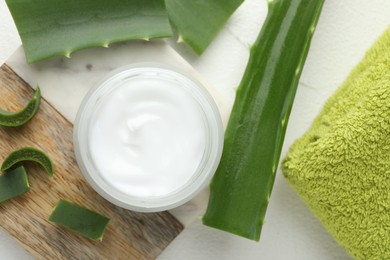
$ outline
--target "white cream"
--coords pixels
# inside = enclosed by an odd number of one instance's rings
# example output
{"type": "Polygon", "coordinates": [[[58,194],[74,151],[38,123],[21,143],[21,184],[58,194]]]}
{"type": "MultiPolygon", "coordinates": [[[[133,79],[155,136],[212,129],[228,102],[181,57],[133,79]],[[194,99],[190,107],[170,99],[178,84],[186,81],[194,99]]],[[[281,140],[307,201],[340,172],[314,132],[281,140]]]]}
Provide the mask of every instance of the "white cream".
{"type": "Polygon", "coordinates": [[[140,76],[118,80],[112,90],[98,98],[96,109],[91,115],[88,136],[88,149],[95,168],[108,185],[127,195],[142,198],[156,197],[169,195],[186,185],[198,170],[205,153],[208,140],[208,131],[203,110],[199,103],[189,91],[182,86],[183,82],[176,81],[169,78],[161,79],[157,77],[140,76]]]}
{"type": "Polygon", "coordinates": [[[140,212],[152,212],[168,210],[183,204],[192,198],[208,184],[218,165],[222,154],[223,142],[223,127],[218,109],[213,99],[203,86],[191,76],[176,69],[159,64],[133,64],[118,69],[96,84],[85,97],[79,109],[75,123],[73,137],[75,155],[81,171],[87,181],[101,196],[118,206],[140,212]]]}

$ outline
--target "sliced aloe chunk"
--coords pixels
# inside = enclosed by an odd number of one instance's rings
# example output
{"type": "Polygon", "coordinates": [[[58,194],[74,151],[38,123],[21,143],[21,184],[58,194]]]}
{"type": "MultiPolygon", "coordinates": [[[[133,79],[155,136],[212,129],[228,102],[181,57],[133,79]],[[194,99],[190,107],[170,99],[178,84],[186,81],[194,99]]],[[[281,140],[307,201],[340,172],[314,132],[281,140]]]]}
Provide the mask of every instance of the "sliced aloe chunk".
{"type": "Polygon", "coordinates": [[[64,200],[60,200],[49,218],[49,222],[50,221],[70,229],[84,236],[97,241],[102,241],[105,229],[110,219],[97,213],[93,211],[73,203],[64,200]]]}
{"type": "Polygon", "coordinates": [[[218,33],[229,18],[238,7],[242,4],[244,0],[170,0],[166,0],[166,4],[170,20],[176,28],[179,34],[179,41],[182,41],[188,44],[198,55],[202,54],[218,33]]]}
{"type": "Polygon", "coordinates": [[[57,55],[63,55],[69,57],[71,53],[78,50],[96,46],[108,47],[108,44],[135,39],[144,39],[166,37],[173,36],[165,6],[164,0],[57,0],[6,0],[22,41],[28,63],[36,62],[57,55]]]}
{"type": "Polygon", "coordinates": [[[38,86],[37,88],[34,95],[30,101],[28,103],[21,111],[17,112],[10,112],[4,111],[0,109],[0,125],[13,127],[20,126],[26,123],[37,113],[40,104],[41,94],[40,89],[38,86]]]}
{"type": "Polygon", "coordinates": [[[19,196],[29,191],[29,186],[28,177],[26,172],[23,166],[22,166],[10,171],[8,171],[4,174],[0,175],[0,203],[19,196]]]}
{"type": "Polygon", "coordinates": [[[1,171],[6,171],[11,168],[15,165],[24,161],[32,161],[37,163],[41,165],[50,176],[54,175],[53,174],[53,164],[49,156],[47,155],[42,151],[32,147],[24,147],[13,152],[6,157],[1,167],[1,171]]]}

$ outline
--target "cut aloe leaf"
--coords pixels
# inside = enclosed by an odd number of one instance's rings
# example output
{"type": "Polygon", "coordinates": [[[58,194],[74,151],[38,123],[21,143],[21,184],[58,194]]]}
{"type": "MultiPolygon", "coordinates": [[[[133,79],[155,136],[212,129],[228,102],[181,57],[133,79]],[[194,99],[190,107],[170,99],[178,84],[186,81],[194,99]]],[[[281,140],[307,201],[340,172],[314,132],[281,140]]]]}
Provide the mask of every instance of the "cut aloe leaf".
{"type": "Polygon", "coordinates": [[[96,46],[108,47],[109,44],[134,39],[147,39],[173,36],[166,10],[164,0],[67,0],[6,0],[22,40],[28,64],[58,55],[64,55],[68,57],[73,51],[96,46]]]}
{"type": "Polygon", "coordinates": [[[211,192],[208,207],[203,219],[204,224],[213,227],[254,240],[259,240],[261,231],[275,178],[288,120],[299,80],[324,0],[270,0],[268,15],[258,38],[250,51],[250,58],[242,80],[238,89],[235,102],[225,135],[225,141],[222,159],[218,169],[210,185],[211,192]]]}
{"type": "Polygon", "coordinates": [[[179,41],[183,41],[193,48],[198,55],[202,54],[229,18],[234,12],[243,2],[243,0],[166,0],[167,8],[170,20],[176,28],[179,34],[179,41]]]}
{"type": "Polygon", "coordinates": [[[70,202],[62,200],[60,200],[48,220],[57,224],[68,228],[93,240],[102,241],[105,229],[110,219],[108,218],[88,209],[70,202]]]}
{"type": "Polygon", "coordinates": [[[10,112],[4,111],[0,109],[0,125],[5,126],[15,127],[20,126],[28,122],[37,112],[39,108],[41,96],[40,89],[38,86],[37,88],[34,95],[30,101],[28,103],[21,111],[12,113],[13,112],[10,112]]]}
{"type": "Polygon", "coordinates": [[[47,155],[42,151],[32,147],[26,147],[17,150],[8,155],[3,162],[2,166],[1,167],[1,171],[6,171],[11,168],[15,165],[24,161],[32,161],[37,163],[41,165],[50,176],[54,175],[53,174],[53,164],[49,156],[47,155]]]}
{"type": "Polygon", "coordinates": [[[0,175],[0,203],[19,196],[29,191],[29,186],[28,177],[26,172],[23,166],[22,166],[10,171],[8,171],[4,174],[0,175]]]}

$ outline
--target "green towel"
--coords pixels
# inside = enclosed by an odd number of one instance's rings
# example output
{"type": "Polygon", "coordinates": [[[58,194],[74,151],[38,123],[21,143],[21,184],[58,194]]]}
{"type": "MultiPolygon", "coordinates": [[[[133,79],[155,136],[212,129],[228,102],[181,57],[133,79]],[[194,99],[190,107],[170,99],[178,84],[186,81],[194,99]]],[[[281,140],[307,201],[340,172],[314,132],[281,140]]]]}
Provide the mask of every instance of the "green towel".
{"type": "Polygon", "coordinates": [[[385,33],[366,54],[363,60],[351,73],[344,83],[329,100],[308,131],[298,140],[293,145],[283,163],[283,173],[293,187],[314,213],[334,237],[350,254],[358,259],[390,259],[390,26],[385,33]]]}

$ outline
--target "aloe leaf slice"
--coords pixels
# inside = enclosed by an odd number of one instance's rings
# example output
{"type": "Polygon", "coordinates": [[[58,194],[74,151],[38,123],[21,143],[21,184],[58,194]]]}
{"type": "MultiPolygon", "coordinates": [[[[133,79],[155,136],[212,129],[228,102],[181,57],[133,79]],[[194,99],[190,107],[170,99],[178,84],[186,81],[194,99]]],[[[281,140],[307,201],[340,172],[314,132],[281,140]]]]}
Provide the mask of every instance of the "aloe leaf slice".
{"type": "Polygon", "coordinates": [[[97,46],[107,47],[112,43],[136,39],[147,39],[173,36],[165,6],[164,0],[67,0],[6,0],[22,40],[28,64],[58,55],[64,55],[69,57],[72,52],[82,49],[97,46]]]}
{"type": "Polygon", "coordinates": [[[4,175],[0,175],[0,203],[19,196],[29,191],[30,187],[29,186],[28,177],[24,167],[22,166],[10,171],[7,171],[4,175]]]}
{"type": "Polygon", "coordinates": [[[48,220],[57,224],[68,228],[93,240],[102,241],[105,229],[110,219],[86,208],[64,200],[60,200],[48,220]]]}
{"type": "Polygon", "coordinates": [[[1,167],[1,171],[6,171],[11,168],[15,165],[21,162],[26,161],[32,161],[37,163],[41,165],[45,170],[49,176],[53,176],[53,164],[49,156],[47,155],[42,151],[32,147],[26,147],[16,150],[10,154],[5,158],[1,167]]]}
{"type": "Polygon", "coordinates": [[[179,42],[182,41],[188,44],[198,55],[202,54],[229,18],[234,12],[243,2],[245,0],[166,0],[166,4],[170,20],[176,28],[179,34],[179,42]]]}
{"type": "Polygon", "coordinates": [[[4,126],[15,127],[20,126],[28,122],[37,112],[39,108],[41,96],[41,94],[39,86],[38,86],[33,97],[32,98],[28,103],[21,111],[12,113],[12,112],[5,111],[0,109],[0,125],[4,126]]]}
{"type": "Polygon", "coordinates": [[[225,135],[225,142],[223,154],[219,167],[210,185],[211,192],[208,207],[203,219],[203,224],[254,240],[259,240],[261,231],[275,178],[288,120],[299,80],[324,0],[270,0],[268,15],[258,38],[251,49],[249,61],[242,80],[238,89],[235,102],[225,135]]]}

